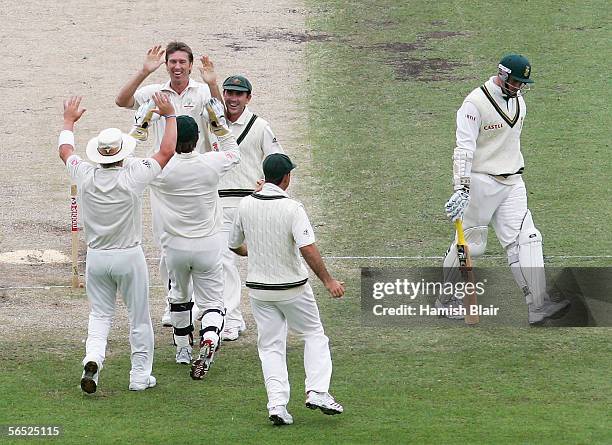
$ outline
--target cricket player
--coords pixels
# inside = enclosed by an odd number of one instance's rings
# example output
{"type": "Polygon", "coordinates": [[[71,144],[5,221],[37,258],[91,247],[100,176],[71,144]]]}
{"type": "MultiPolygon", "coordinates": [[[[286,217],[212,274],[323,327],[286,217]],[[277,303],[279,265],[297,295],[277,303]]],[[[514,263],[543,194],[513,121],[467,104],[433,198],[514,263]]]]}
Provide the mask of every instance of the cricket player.
{"type": "MultiPolygon", "coordinates": [[[[553,302],[546,291],[542,245],[542,235],[536,227],[527,205],[527,193],[522,177],[524,166],[520,143],[520,138],[526,111],[523,94],[527,86],[534,82],[531,78],[531,65],[526,57],[518,54],[508,54],[499,61],[497,74],[467,96],[457,113],[456,147],[453,156],[453,182],[454,192],[445,207],[448,217],[453,221],[462,218],[466,238],[472,257],[478,257],[485,252],[489,223],[493,226],[498,239],[505,250],[515,280],[524,293],[528,307],[528,320],[530,324],[542,323],[545,319],[555,317],[568,305],[569,301],[553,302]]],[[[447,252],[443,264],[450,281],[457,277],[458,258],[455,240],[447,252]]],[[[461,301],[453,297],[448,301],[437,300],[437,307],[460,307],[461,301]]]]}
{"type": "MultiPolygon", "coordinates": [[[[223,234],[228,241],[236,210],[242,198],[253,193],[256,185],[259,181],[263,182],[262,162],[267,155],[274,153],[284,153],[283,149],[272,130],[268,122],[251,111],[248,106],[252,97],[252,84],[246,77],[239,75],[227,77],[223,83],[223,96],[227,110],[226,114],[230,129],[236,138],[241,152],[241,163],[221,179],[219,187],[219,192],[223,209],[223,234]]],[[[226,312],[225,327],[221,335],[222,340],[231,341],[238,339],[239,335],[246,327],[240,308],[241,288],[241,281],[237,263],[237,256],[227,248],[223,254],[224,286],[224,297],[226,312]]]]}
{"type": "MultiPolygon", "coordinates": [[[[177,115],[187,115],[193,117],[198,126],[200,136],[195,151],[201,153],[212,150],[212,142],[208,130],[208,115],[204,106],[212,96],[222,100],[212,62],[206,55],[200,59],[202,65],[200,69],[204,83],[197,82],[190,78],[193,67],[194,53],[186,43],[173,41],[168,44],[164,51],[160,45],[149,48],[141,69],[120,89],[115,101],[118,106],[137,110],[135,117],[135,127],[145,127],[147,132],[152,131],[153,135],[151,154],[158,150],[164,131],[165,120],[153,118],[149,123],[142,122],[154,105],[150,100],[155,92],[162,91],[169,96],[177,115]],[[165,84],[153,84],[140,87],[144,80],[165,63],[169,79],[165,84]]],[[[152,194],[151,199],[152,221],[154,239],[158,246],[162,232],[160,216],[160,205],[152,194]]],[[[169,286],[168,274],[163,251],[160,256],[160,275],[164,286],[169,286]]],[[[169,302],[167,300],[162,322],[164,326],[171,326],[169,302]]]]}
{"type": "Polygon", "coordinates": [[[290,394],[286,360],[287,329],[293,330],[305,341],[304,355],[306,407],[319,410],[329,415],[343,413],[343,407],[328,393],[332,371],[332,364],[327,336],[325,335],[312,289],[308,282],[308,272],[301,259],[300,254],[323,283],[333,298],[341,298],[344,294],[344,283],[335,280],[328,272],[315,244],[314,232],[302,204],[290,198],[286,192],[290,182],[291,170],[296,167],[285,154],[275,153],[266,157],[263,163],[265,183],[260,191],[243,199],[238,207],[232,229],[229,246],[238,255],[249,257],[246,285],[249,289],[252,309],[258,332],[257,344],[268,398],[269,419],[276,425],[285,425],[293,423],[293,419],[286,409],[290,394]]]}
{"type": "Polygon", "coordinates": [[[108,335],[115,309],[116,293],[120,292],[127,307],[130,328],[131,364],[129,389],[135,392],[156,386],[156,380],[152,373],[154,339],[148,304],[149,286],[148,272],[141,244],[142,232],[142,213],[141,204],[142,194],[147,185],[161,172],[175,152],[176,138],[176,118],[173,105],[167,97],[159,92],[153,96],[159,114],[166,120],[165,130],[159,151],[150,158],[140,159],[130,157],[136,145],[136,140],[115,128],[106,129],[88,142],[86,152],[88,157],[96,166],[83,161],[80,156],[74,154],[74,125],[86,110],[80,107],[81,97],[72,97],[64,103],[64,125],[59,137],[59,154],[73,181],[77,184],[83,208],[83,218],[87,242],[86,292],[90,303],[88,334],[81,387],[85,393],[94,393],[97,389],[99,373],[103,366],[108,335]]]}
{"type": "Polygon", "coordinates": [[[224,317],[222,251],[227,250],[227,242],[221,233],[222,213],[218,193],[219,179],[241,160],[236,142],[225,121],[223,103],[212,97],[207,105],[211,123],[218,136],[221,150],[204,153],[193,152],[198,140],[198,126],[191,116],[178,116],[177,121],[177,140],[176,153],[164,170],[151,184],[153,194],[161,204],[163,233],[161,237],[162,248],[165,254],[171,286],[169,297],[177,363],[191,364],[194,324],[191,312],[193,304],[189,283],[193,282],[193,296],[198,306],[203,312],[200,334],[200,355],[192,364],[191,376],[195,379],[202,379],[209,370],[215,350],[219,347],[219,335],[223,329],[224,317]]]}

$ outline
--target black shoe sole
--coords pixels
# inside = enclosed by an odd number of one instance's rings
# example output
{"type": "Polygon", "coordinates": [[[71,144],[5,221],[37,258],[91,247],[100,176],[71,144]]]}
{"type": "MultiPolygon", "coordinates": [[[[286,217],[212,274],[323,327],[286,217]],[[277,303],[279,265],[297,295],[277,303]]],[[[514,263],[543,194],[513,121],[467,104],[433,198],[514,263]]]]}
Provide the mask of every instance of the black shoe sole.
{"type": "Polygon", "coordinates": [[[270,417],[269,415],[269,420],[272,421],[275,426],[277,426],[290,425],[284,421],[280,416],[276,415],[271,415],[270,417]]]}
{"type": "Polygon", "coordinates": [[[209,369],[206,365],[205,359],[196,359],[192,364],[190,374],[191,378],[195,380],[203,380],[207,373],[209,369]]]}
{"type": "Polygon", "coordinates": [[[320,409],[324,414],[329,415],[333,415],[340,414],[343,412],[328,408],[325,408],[314,404],[308,403],[306,403],[305,406],[310,409],[313,410],[320,409]]]}
{"type": "Polygon", "coordinates": [[[82,390],[86,393],[91,394],[95,393],[97,386],[96,381],[95,383],[94,377],[98,370],[98,366],[97,363],[90,361],[84,366],[85,374],[82,378],[80,385],[82,390]]]}

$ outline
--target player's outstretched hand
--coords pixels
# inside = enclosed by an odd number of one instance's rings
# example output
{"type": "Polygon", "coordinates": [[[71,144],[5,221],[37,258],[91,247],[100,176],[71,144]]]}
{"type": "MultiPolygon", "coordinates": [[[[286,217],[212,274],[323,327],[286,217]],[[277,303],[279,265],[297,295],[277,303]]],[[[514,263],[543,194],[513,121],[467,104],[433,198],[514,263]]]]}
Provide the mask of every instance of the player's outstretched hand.
{"type": "Polygon", "coordinates": [[[213,133],[218,136],[223,136],[228,135],[230,131],[227,125],[227,122],[224,115],[225,111],[224,106],[222,102],[216,98],[212,97],[206,104],[206,108],[213,133]]]}
{"type": "Polygon", "coordinates": [[[168,95],[160,92],[156,92],[153,96],[153,100],[157,108],[153,111],[156,113],[163,116],[175,114],[175,110],[172,103],[169,99],[168,95]]]}
{"type": "Polygon", "coordinates": [[[214,64],[206,54],[199,59],[202,65],[199,69],[202,77],[202,80],[208,85],[212,84],[216,84],[217,80],[217,75],[214,69],[214,64]]]}
{"type": "Polygon", "coordinates": [[[445,206],[445,210],[448,217],[453,222],[458,219],[462,218],[465,211],[469,204],[470,198],[469,190],[465,189],[460,189],[455,191],[448,201],[445,206]]]}
{"type": "Polygon", "coordinates": [[[143,71],[148,75],[152,73],[158,69],[165,61],[164,57],[165,50],[162,49],[161,45],[157,45],[148,49],[143,65],[143,71]]]}
{"type": "Polygon", "coordinates": [[[345,291],[344,283],[334,279],[331,280],[331,281],[325,284],[325,286],[330,294],[333,298],[340,298],[344,295],[345,291]]]}
{"type": "Polygon", "coordinates": [[[69,99],[65,100],[63,105],[64,109],[63,114],[64,122],[69,123],[73,123],[79,120],[83,114],[87,110],[80,107],[80,105],[82,98],[81,96],[71,96],[69,99]]]}

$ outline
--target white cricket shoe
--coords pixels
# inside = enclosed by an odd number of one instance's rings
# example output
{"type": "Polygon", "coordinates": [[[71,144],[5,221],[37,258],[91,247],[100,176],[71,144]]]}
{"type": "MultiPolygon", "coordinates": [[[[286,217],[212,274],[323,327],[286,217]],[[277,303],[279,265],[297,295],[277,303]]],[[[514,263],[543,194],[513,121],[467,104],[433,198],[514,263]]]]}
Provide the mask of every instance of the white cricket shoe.
{"type": "Polygon", "coordinates": [[[200,345],[200,352],[198,358],[192,363],[190,375],[194,380],[200,380],[204,378],[210,369],[211,366],[214,359],[214,354],[218,346],[212,339],[208,338],[206,339],[202,338],[200,345]]]}
{"type": "Polygon", "coordinates": [[[154,376],[150,375],[147,380],[146,382],[139,382],[131,381],[129,385],[129,390],[132,391],[142,391],[156,386],[156,379],[154,376]]]}
{"type": "Polygon", "coordinates": [[[440,317],[459,320],[464,319],[463,301],[453,296],[448,301],[444,302],[438,297],[435,302],[436,309],[440,309],[444,310],[444,314],[441,314],[440,317]]]}
{"type": "Polygon", "coordinates": [[[269,420],[273,422],[273,424],[277,426],[288,425],[293,424],[293,418],[287,410],[285,405],[278,405],[269,409],[269,420]]]}
{"type": "Polygon", "coordinates": [[[161,319],[162,325],[164,327],[172,327],[170,304],[167,298],[166,299],[166,305],[164,311],[164,313],[161,319]]]}
{"type": "Polygon", "coordinates": [[[343,406],[334,400],[334,399],[328,392],[324,392],[309,391],[306,399],[305,406],[310,409],[320,409],[324,414],[329,415],[341,414],[343,411],[343,406]]]}
{"type": "Polygon", "coordinates": [[[190,364],[192,359],[192,350],[191,346],[185,346],[183,347],[177,347],[176,358],[176,363],[179,364],[190,364]]]}
{"type": "Polygon", "coordinates": [[[97,388],[99,375],[99,368],[97,363],[93,361],[90,361],[85,364],[80,384],[82,390],[86,393],[91,394],[95,392],[97,388]]]}
{"type": "Polygon", "coordinates": [[[528,318],[529,324],[538,324],[544,322],[545,319],[550,318],[558,318],[563,315],[563,310],[569,306],[570,302],[564,299],[558,302],[555,302],[548,299],[545,299],[542,306],[536,307],[532,304],[528,304],[528,318]]]}
{"type": "Polygon", "coordinates": [[[222,341],[234,341],[238,339],[240,334],[240,332],[239,327],[225,327],[222,332],[221,331],[220,337],[222,341]]]}

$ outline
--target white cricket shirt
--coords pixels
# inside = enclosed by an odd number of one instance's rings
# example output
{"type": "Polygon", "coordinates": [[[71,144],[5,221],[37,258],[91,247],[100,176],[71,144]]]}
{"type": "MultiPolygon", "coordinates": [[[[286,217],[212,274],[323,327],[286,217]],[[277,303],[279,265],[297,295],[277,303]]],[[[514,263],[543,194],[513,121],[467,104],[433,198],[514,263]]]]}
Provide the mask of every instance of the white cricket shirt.
{"type": "Polygon", "coordinates": [[[161,168],[157,161],[151,158],[142,159],[138,158],[125,158],[123,167],[102,168],[83,161],[78,155],[74,154],[67,159],[66,165],[69,175],[76,184],[80,198],[84,228],[88,247],[92,249],[123,249],[139,245],[142,239],[142,194],[147,185],[160,173],[161,168]]]}
{"type": "MultiPolygon", "coordinates": [[[[152,98],[154,93],[161,91],[168,94],[169,98],[175,109],[175,115],[187,115],[193,117],[198,126],[199,132],[199,137],[195,151],[202,153],[211,150],[210,136],[208,130],[208,114],[204,106],[212,96],[208,85],[190,79],[187,87],[180,95],[172,89],[168,80],[165,84],[153,84],[142,87],[137,90],[134,95],[134,109],[137,110],[142,104],[147,102],[152,98]]],[[[152,140],[152,147],[148,154],[149,156],[158,151],[165,129],[165,119],[157,119],[152,121],[149,127],[149,134],[152,140]]]]}
{"type": "Polygon", "coordinates": [[[457,114],[456,147],[473,152],[472,171],[475,172],[496,175],[516,173],[525,165],[521,154],[520,137],[526,110],[524,99],[520,94],[515,98],[505,99],[500,87],[494,83],[495,75],[480,88],[475,89],[467,96],[457,114]]]}
{"type": "Polygon", "coordinates": [[[152,202],[159,210],[162,224],[161,244],[184,250],[199,250],[194,244],[199,239],[213,235],[219,231],[223,221],[218,190],[219,179],[240,161],[240,153],[232,135],[219,139],[222,151],[202,153],[176,153],[161,173],[151,184],[152,202]]]}
{"type": "Polygon", "coordinates": [[[243,198],[237,210],[229,240],[229,247],[236,248],[245,243],[248,249],[248,270],[246,284],[250,289],[250,296],[261,300],[274,301],[290,299],[301,292],[308,278],[308,271],[301,256],[299,248],[315,243],[314,232],[302,204],[288,197],[287,193],[274,184],[266,183],[260,192],[243,198]]]}
{"type": "MultiPolygon", "coordinates": [[[[257,181],[263,177],[262,163],[266,156],[273,153],[284,153],[282,146],[278,141],[267,121],[258,116],[246,136],[239,145],[241,156],[241,163],[220,180],[219,189],[223,207],[237,207],[242,198],[253,193],[257,181]]],[[[238,139],[244,131],[254,114],[246,107],[240,117],[234,122],[228,122],[232,134],[238,139]]]]}

